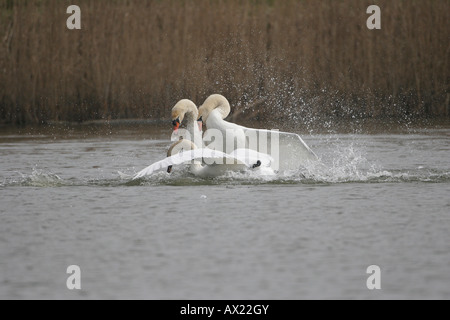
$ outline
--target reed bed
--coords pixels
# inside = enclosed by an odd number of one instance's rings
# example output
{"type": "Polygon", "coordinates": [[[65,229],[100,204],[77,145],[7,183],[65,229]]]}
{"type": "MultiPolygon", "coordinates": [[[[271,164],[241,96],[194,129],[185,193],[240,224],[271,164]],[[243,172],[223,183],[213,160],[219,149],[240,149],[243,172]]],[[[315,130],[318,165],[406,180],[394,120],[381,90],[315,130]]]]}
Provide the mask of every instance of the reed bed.
{"type": "Polygon", "coordinates": [[[270,1],[218,0],[167,0],[163,1],[123,0],[44,0],[38,1],[0,0],[0,121],[17,124],[53,121],[77,121],[134,118],[166,119],[170,116],[169,110],[179,99],[188,98],[199,104],[211,93],[221,93],[231,101],[234,118],[282,121],[320,121],[331,117],[344,118],[449,116],[449,64],[450,46],[449,35],[449,0],[418,1],[394,0],[341,0],[274,0],[270,1]],[[66,8],[75,2],[81,9],[82,30],[67,30],[66,25],[66,8]],[[381,30],[368,30],[366,8],[373,3],[381,7],[381,30]]]}

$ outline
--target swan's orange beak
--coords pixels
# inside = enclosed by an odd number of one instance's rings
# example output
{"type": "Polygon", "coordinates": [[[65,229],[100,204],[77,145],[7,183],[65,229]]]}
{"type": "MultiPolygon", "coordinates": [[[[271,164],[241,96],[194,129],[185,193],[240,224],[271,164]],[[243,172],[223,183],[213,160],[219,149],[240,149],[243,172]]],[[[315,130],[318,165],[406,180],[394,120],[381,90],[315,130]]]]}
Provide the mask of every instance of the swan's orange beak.
{"type": "Polygon", "coordinates": [[[178,118],[177,119],[172,121],[173,126],[173,130],[176,132],[177,132],[180,126],[180,122],[178,118]]]}
{"type": "Polygon", "coordinates": [[[202,131],[203,127],[203,123],[202,116],[197,120],[197,122],[199,130],[200,131],[202,131]]]}

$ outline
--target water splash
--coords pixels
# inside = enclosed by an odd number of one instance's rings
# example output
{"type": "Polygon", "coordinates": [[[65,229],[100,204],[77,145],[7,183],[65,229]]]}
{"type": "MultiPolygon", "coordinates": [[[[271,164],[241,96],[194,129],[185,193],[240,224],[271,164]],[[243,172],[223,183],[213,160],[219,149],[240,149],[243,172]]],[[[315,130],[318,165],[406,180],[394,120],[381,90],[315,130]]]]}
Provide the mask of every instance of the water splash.
{"type": "Polygon", "coordinates": [[[307,180],[320,182],[335,183],[354,181],[365,181],[370,175],[380,171],[380,168],[367,160],[364,149],[355,146],[353,142],[348,145],[336,145],[320,157],[319,161],[309,163],[304,167],[299,169],[297,175],[299,174],[307,180]]]}
{"type": "Polygon", "coordinates": [[[21,185],[25,186],[40,187],[51,187],[60,186],[64,185],[64,181],[56,174],[49,172],[45,172],[45,171],[34,168],[32,173],[29,175],[22,175],[21,185]]]}
{"type": "Polygon", "coordinates": [[[228,172],[223,176],[212,179],[203,179],[193,176],[186,167],[176,169],[171,175],[161,172],[153,176],[147,177],[139,181],[138,184],[145,185],[245,185],[272,184],[328,184],[351,183],[391,183],[414,182],[432,182],[437,183],[450,181],[449,171],[435,170],[420,166],[415,169],[393,169],[385,168],[375,160],[369,160],[367,153],[367,147],[355,141],[342,141],[330,137],[321,142],[326,146],[320,155],[319,160],[305,163],[299,169],[279,171],[275,174],[258,170],[249,170],[242,172],[228,172]]]}

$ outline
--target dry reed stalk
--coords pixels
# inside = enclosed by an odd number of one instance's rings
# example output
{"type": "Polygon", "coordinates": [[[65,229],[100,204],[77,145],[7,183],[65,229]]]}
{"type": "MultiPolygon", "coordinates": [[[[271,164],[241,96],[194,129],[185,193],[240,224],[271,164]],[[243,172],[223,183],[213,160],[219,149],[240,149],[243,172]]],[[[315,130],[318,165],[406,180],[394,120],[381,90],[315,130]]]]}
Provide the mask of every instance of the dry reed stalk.
{"type": "Polygon", "coordinates": [[[219,1],[193,0],[142,1],[134,0],[77,0],[82,12],[82,31],[69,30],[65,27],[67,6],[72,2],[56,0],[38,1],[2,0],[0,5],[0,121],[15,123],[39,123],[51,120],[83,121],[90,119],[139,118],[167,118],[171,107],[181,98],[189,98],[200,104],[210,93],[221,93],[228,97],[239,117],[282,120],[289,118],[362,117],[449,116],[449,0],[420,1],[314,0],[283,0],[261,1],[223,0],[219,1]],[[372,4],[380,5],[382,12],[382,30],[371,31],[366,28],[366,8],[372,4]]]}

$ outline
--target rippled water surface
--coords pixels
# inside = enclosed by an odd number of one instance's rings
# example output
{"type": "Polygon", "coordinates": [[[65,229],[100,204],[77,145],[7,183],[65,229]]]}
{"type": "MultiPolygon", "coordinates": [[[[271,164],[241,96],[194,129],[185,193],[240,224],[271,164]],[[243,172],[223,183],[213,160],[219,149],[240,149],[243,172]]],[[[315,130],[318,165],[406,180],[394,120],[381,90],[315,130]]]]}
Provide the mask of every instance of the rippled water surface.
{"type": "Polygon", "coordinates": [[[55,133],[51,130],[2,130],[0,136],[0,298],[50,298],[257,299],[349,298],[353,299],[450,298],[450,126],[436,128],[418,129],[385,134],[302,134],[305,141],[320,157],[320,162],[294,171],[280,172],[275,176],[261,176],[254,172],[229,174],[215,179],[196,179],[183,167],[176,168],[172,176],[162,171],[148,178],[132,182],[126,175],[131,175],[155,161],[163,159],[170,143],[168,130],[147,130],[136,128],[78,129],[55,133]],[[82,291],[69,291],[66,287],[68,265],[79,265],[82,273],[82,291]],[[368,291],[366,268],[377,264],[381,269],[382,290],[368,291]]]}

